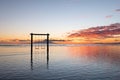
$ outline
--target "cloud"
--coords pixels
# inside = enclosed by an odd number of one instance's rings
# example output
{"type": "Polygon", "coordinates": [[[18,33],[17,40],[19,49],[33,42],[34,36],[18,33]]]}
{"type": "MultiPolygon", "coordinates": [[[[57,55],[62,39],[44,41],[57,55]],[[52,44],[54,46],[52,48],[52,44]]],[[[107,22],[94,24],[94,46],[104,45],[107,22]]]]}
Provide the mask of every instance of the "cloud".
{"type": "Polygon", "coordinates": [[[112,18],[114,16],[112,15],[107,15],[106,18],[112,18]]]}
{"type": "MultiPolygon", "coordinates": [[[[64,40],[59,40],[53,39],[48,41],[51,43],[62,42],[66,41],[64,40]]],[[[46,43],[47,40],[46,39],[41,41],[37,41],[34,43],[46,43]]]]}
{"type": "Polygon", "coordinates": [[[8,41],[12,42],[23,43],[29,43],[31,41],[28,39],[25,40],[21,39],[23,40],[19,39],[13,39],[8,41]]]}
{"type": "MultiPolygon", "coordinates": [[[[30,40],[28,39],[9,39],[7,40],[0,40],[0,44],[29,44],[30,42],[30,40]]],[[[71,40],[57,39],[51,39],[50,38],[49,43],[55,44],[64,43],[70,43],[71,41],[71,40]]],[[[46,43],[48,41],[45,39],[41,41],[34,41],[34,43],[46,43]]]]}
{"type": "Polygon", "coordinates": [[[120,23],[114,23],[116,24],[112,24],[108,26],[103,26],[93,27],[88,29],[80,30],[76,32],[72,33],[67,36],[70,38],[80,38],[80,37],[89,39],[94,38],[98,39],[111,38],[120,37],[120,23]]]}
{"type": "Polygon", "coordinates": [[[0,40],[0,44],[25,44],[30,43],[30,40],[28,39],[25,40],[21,39],[23,40],[17,39],[10,39],[8,40],[0,40]]]}
{"type": "Polygon", "coordinates": [[[70,40],[57,40],[53,39],[55,40],[50,40],[50,43],[55,43],[53,44],[62,43],[66,43],[72,41],[70,40]]]}
{"type": "Polygon", "coordinates": [[[120,12],[120,9],[117,9],[114,11],[119,12],[120,12]]]}

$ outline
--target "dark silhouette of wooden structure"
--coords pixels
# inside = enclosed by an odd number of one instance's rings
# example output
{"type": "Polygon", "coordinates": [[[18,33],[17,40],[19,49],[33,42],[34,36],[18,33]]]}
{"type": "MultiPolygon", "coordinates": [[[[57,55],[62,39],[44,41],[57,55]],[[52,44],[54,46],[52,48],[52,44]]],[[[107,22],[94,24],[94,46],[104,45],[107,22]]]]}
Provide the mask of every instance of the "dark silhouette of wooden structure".
{"type": "Polygon", "coordinates": [[[33,43],[34,37],[32,36],[36,35],[41,36],[46,36],[46,44],[47,50],[46,48],[47,54],[47,58],[46,56],[47,60],[47,66],[48,68],[49,60],[49,35],[51,34],[46,33],[48,34],[42,34],[30,33],[31,37],[31,68],[33,65],[33,47],[34,41],[33,43]]]}
{"type": "Polygon", "coordinates": [[[48,33],[46,34],[40,34],[32,33],[30,34],[31,36],[31,52],[33,52],[33,45],[34,41],[33,43],[33,37],[34,35],[47,36],[47,40],[46,38],[47,44],[47,51],[49,51],[49,34],[48,33]]]}

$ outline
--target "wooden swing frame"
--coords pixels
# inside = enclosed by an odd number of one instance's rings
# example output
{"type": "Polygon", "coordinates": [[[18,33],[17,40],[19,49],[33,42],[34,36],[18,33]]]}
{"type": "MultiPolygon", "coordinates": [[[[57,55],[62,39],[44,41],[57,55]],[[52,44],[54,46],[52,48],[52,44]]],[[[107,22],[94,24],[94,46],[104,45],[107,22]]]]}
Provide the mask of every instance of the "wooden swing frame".
{"type": "Polygon", "coordinates": [[[33,45],[34,41],[33,43],[34,38],[33,37],[34,35],[47,36],[47,41],[46,39],[47,43],[47,52],[49,49],[49,34],[48,33],[46,34],[40,34],[34,33],[30,33],[31,37],[31,52],[33,52],[33,45]]]}

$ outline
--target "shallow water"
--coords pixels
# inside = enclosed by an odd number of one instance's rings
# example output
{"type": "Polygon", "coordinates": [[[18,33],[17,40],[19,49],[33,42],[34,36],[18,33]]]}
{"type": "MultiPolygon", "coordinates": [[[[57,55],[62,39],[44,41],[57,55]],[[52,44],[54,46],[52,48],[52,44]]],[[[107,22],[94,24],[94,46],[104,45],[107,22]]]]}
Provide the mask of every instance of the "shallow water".
{"type": "Polygon", "coordinates": [[[41,49],[41,48],[33,50],[33,55],[31,58],[30,46],[28,45],[7,46],[2,45],[1,47],[0,45],[0,80],[119,80],[120,78],[120,45],[112,45],[94,44],[91,44],[87,45],[51,45],[49,48],[49,56],[47,56],[47,53],[46,49],[41,49]]]}

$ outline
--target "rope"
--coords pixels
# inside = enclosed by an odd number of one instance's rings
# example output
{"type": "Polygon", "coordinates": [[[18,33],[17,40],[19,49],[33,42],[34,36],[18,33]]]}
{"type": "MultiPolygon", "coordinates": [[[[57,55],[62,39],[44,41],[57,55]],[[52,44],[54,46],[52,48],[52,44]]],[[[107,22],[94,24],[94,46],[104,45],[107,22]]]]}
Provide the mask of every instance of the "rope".
{"type": "Polygon", "coordinates": [[[41,40],[42,38],[41,43],[41,49],[45,49],[45,45],[43,37],[41,35],[41,40]]]}
{"type": "Polygon", "coordinates": [[[39,43],[38,42],[40,41],[37,41],[37,35],[36,37],[35,35],[35,39],[37,42],[35,44],[35,49],[39,49],[39,43]]]}

